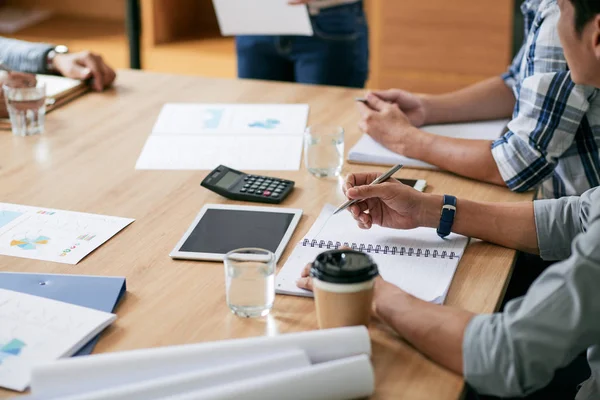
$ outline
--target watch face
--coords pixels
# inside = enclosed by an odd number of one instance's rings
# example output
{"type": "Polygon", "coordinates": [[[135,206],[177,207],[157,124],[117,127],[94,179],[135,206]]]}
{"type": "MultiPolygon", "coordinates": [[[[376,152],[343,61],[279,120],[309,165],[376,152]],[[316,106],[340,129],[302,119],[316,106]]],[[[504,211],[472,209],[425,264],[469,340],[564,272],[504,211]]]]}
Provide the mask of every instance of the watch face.
{"type": "Polygon", "coordinates": [[[54,50],[57,54],[63,54],[68,53],[69,50],[67,46],[63,45],[59,45],[55,47],[54,50]]]}

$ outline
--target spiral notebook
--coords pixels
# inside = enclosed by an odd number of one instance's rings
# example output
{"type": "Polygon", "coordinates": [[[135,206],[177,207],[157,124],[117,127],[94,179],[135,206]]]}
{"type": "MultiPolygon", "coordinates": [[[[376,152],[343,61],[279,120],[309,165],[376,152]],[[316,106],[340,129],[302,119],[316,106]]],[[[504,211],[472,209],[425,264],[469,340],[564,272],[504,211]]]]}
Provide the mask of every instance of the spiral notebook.
{"type": "Polygon", "coordinates": [[[333,216],[334,206],[326,205],[305,238],[297,245],[276,278],[276,292],[280,294],[303,296],[312,296],[312,292],[297,288],[296,282],[306,264],[312,262],[320,252],[345,246],[368,253],[375,261],[383,278],[409,293],[426,301],[437,303],[443,303],[458,265],[469,239],[461,235],[453,234],[444,239],[440,238],[432,228],[418,228],[410,230],[399,230],[374,226],[369,230],[360,230],[349,212],[343,212],[333,216]]]}

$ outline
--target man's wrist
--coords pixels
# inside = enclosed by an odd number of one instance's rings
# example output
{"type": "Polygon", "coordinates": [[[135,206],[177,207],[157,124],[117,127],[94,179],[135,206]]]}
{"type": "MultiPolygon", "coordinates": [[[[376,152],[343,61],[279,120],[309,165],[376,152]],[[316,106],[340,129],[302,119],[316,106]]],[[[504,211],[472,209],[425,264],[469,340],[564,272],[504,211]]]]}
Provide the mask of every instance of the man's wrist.
{"type": "Polygon", "coordinates": [[[421,203],[421,208],[419,218],[419,226],[423,227],[436,228],[439,226],[440,218],[440,214],[443,204],[443,196],[439,195],[428,194],[424,194],[421,203]]]}

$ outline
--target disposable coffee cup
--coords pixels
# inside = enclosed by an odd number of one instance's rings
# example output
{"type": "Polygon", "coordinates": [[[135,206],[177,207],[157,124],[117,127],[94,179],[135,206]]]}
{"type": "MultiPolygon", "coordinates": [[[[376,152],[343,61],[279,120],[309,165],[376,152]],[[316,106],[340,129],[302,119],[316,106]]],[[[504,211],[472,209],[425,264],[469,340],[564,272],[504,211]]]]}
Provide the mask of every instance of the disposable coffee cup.
{"type": "Polygon", "coordinates": [[[310,274],[313,279],[313,287],[318,323],[321,329],[361,325],[368,325],[371,312],[375,279],[379,273],[377,266],[369,255],[354,250],[332,250],[319,254],[312,265],[310,274]]]}

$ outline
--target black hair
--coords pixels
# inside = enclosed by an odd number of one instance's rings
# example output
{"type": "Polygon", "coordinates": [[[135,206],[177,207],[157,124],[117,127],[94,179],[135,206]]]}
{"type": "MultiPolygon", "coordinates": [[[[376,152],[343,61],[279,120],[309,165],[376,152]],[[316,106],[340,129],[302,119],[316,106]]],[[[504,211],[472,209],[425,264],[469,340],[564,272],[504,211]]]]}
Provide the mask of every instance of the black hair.
{"type": "Polygon", "coordinates": [[[577,32],[581,33],[587,23],[591,21],[596,15],[600,14],[600,0],[570,0],[573,5],[575,9],[575,25],[577,32]]]}

